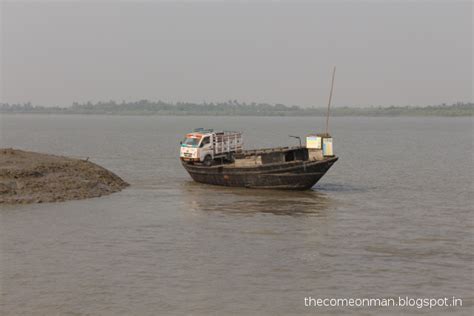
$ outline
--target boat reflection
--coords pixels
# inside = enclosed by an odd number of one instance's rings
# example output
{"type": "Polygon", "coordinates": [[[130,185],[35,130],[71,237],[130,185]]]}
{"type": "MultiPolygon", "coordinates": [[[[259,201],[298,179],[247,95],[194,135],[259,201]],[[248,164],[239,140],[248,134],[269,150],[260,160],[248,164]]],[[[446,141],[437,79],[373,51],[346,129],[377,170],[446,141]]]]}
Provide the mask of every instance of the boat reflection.
{"type": "Polygon", "coordinates": [[[208,185],[190,181],[183,184],[184,196],[185,202],[189,210],[194,211],[216,211],[230,213],[252,214],[257,213],[270,213],[276,215],[287,215],[296,216],[300,215],[313,216],[325,216],[327,210],[334,204],[327,194],[315,191],[257,190],[259,189],[233,188],[208,185]]]}

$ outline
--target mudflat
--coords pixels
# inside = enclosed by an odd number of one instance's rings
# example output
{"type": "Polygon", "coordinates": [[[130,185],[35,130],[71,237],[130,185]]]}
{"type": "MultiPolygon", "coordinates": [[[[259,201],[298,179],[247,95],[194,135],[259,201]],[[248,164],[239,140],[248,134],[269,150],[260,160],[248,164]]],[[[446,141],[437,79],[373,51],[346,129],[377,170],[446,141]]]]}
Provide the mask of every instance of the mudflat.
{"type": "Polygon", "coordinates": [[[102,167],[87,160],[75,159],[66,157],[19,150],[8,148],[0,149],[0,204],[40,203],[45,202],[55,202],[91,198],[110,194],[119,191],[129,185],[118,176],[102,167]]]}

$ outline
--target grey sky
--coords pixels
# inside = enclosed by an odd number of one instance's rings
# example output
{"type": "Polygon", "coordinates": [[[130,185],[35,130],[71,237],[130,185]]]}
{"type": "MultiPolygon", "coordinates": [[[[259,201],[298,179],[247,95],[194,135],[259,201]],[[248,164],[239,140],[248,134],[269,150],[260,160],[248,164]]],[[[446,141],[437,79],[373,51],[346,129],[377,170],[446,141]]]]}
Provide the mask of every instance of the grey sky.
{"type": "Polygon", "coordinates": [[[383,1],[243,2],[229,1],[197,2],[74,2],[1,2],[1,81],[0,102],[28,102],[43,105],[70,105],[73,101],[126,100],[148,99],[152,100],[206,102],[234,99],[246,102],[264,102],[308,106],[323,106],[327,103],[332,65],[337,65],[334,105],[423,105],[472,100],[473,46],[473,6],[471,1],[431,1],[401,2],[383,1]]]}

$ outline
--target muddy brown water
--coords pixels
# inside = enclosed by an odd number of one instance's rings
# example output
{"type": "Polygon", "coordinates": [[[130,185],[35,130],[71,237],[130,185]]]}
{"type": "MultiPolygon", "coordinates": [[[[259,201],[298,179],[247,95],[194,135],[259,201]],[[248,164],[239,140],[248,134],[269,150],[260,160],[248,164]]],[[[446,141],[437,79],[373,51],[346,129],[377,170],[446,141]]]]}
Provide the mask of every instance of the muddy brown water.
{"type": "Polygon", "coordinates": [[[243,130],[246,148],[296,144],[288,135],[302,135],[323,130],[324,118],[68,116],[52,115],[1,115],[0,120],[0,146],[77,157],[86,157],[119,175],[132,185],[121,192],[95,199],[35,205],[0,206],[0,315],[40,314],[147,315],[170,314],[243,314],[342,313],[446,313],[471,314],[473,301],[473,120],[469,118],[332,118],[331,125],[335,152],[341,158],[310,192],[290,192],[224,188],[193,183],[177,159],[180,138],[192,127],[208,127],[243,130]],[[304,307],[304,297],[458,297],[463,299],[464,307],[431,310],[412,308],[375,308],[357,309],[304,307]]]}

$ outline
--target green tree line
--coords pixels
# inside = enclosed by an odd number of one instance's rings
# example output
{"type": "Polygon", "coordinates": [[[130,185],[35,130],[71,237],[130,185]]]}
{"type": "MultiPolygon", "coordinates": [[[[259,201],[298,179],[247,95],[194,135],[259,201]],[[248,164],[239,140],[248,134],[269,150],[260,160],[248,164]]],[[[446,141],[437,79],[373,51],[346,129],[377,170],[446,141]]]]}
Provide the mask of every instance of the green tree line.
{"type": "MultiPolygon", "coordinates": [[[[0,103],[0,113],[33,113],[56,114],[99,114],[122,115],[184,115],[260,116],[325,116],[328,110],[324,107],[305,108],[297,106],[289,106],[281,104],[253,103],[241,103],[236,100],[230,100],[225,102],[209,103],[194,103],[184,102],[170,103],[159,101],[140,100],[135,102],[124,102],[118,103],[114,101],[91,103],[93,102],[81,103],[74,102],[71,107],[63,107],[55,106],[49,107],[34,105],[30,103],[16,104],[0,103]]],[[[449,105],[444,104],[428,106],[391,106],[387,107],[377,106],[355,107],[331,107],[331,116],[474,116],[474,103],[457,102],[449,105]]]]}

